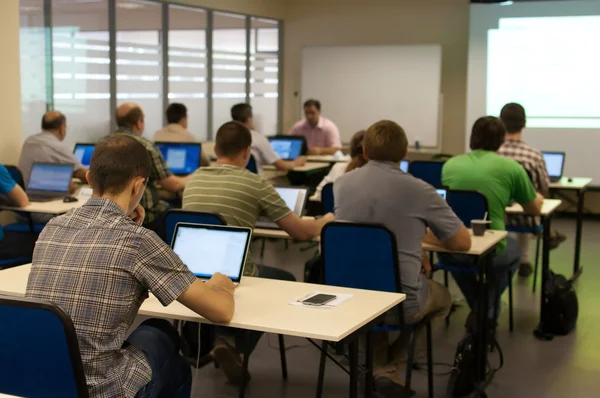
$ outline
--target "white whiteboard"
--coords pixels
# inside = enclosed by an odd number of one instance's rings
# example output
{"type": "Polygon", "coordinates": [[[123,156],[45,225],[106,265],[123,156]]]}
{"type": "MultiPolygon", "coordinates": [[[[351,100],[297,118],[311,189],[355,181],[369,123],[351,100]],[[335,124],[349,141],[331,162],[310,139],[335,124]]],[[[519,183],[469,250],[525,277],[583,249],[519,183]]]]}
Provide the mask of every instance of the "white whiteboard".
{"type": "Polygon", "coordinates": [[[404,45],[402,46],[360,46],[304,47],[302,57],[302,68],[301,103],[310,98],[318,99],[322,105],[322,115],[331,120],[339,127],[343,142],[348,142],[356,131],[367,128],[373,123],[382,119],[389,119],[395,121],[405,129],[411,147],[418,139],[422,147],[438,147],[440,111],[441,57],[441,45],[404,45]]]}

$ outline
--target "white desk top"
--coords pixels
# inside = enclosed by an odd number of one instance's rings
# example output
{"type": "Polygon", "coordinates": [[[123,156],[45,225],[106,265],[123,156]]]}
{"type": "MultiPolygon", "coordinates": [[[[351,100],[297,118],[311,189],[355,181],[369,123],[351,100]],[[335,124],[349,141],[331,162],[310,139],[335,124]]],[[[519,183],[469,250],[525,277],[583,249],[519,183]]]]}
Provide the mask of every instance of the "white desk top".
{"type": "MultiPolygon", "coordinates": [[[[547,216],[553,213],[560,205],[562,201],[558,199],[544,199],[541,215],[543,216],[547,216]]],[[[520,204],[516,203],[506,208],[506,213],[515,215],[516,214],[525,214],[524,210],[520,204]]]]}
{"type": "Polygon", "coordinates": [[[465,252],[456,252],[448,250],[444,248],[433,245],[427,243],[423,243],[422,247],[424,251],[429,251],[451,253],[472,255],[476,256],[481,255],[497,244],[508,235],[507,231],[487,230],[484,236],[473,236],[471,230],[471,239],[472,243],[470,251],[465,252]]]}
{"type": "Polygon", "coordinates": [[[344,162],[349,162],[351,158],[349,155],[345,155],[340,157],[337,157],[333,155],[309,155],[306,157],[308,162],[327,162],[331,163],[344,162]]]}
{"type": "Polygon", "coordinates": [[[573,190],[582,189],[586,187],[592,182],[592,178],[580,177],[572,177],[570,183],[568,177],[564,177],[558,182],[554,183],[550,183],[549,187],[552,189],[570,190],[569,189],[573,190]]]}
{"type": "Polygon", "coordinates": [[[85,202],[85,200],[80,200],[76,202],[65,203],[62,198],[60,199],[44,202],[31,202],[29,206],[22,208],[15,207],[11,206],[0,206],[0,209],[7,210],[27,212],[34,213],[42,213],[49,214],[58,215],[66,213],[71,209],[81,207],[85,202]]]}
{"type": "MultiPolygon", "coordinates": [[[[318,169],[327,168],[331,165],[329,163],[317,162],[311,162],[309,163],[308,163],[303,166],[296,167],[292,170],[290,171],[301,172],[306,172],[318,169]]],[[[272,170],[276,170],[275,166],[271,165],[266,165],[262,166],[263,171],[272,170]]]]}
{"type": "MultiPolygon", "coordinates": [[[[258,278],[244,277],[235,294],[236,311],[232,321],[228,326],[251,330],[332,341],[341,340],[406,299],[404,294],[362,290],[258,278]],[[325,309],[291,306],[289,302],[316,290],[334,293],[352,293],[353,297],[338,307],[325,309]]],[[[206,322],[206,320],[176,301],[165,308],[152,294],[140,307],[139,315],[173,319],[206,322]]],[[[31,265],[24,265],[0,271],[0,294],[16,296],[24,296],[31,265]]]]}

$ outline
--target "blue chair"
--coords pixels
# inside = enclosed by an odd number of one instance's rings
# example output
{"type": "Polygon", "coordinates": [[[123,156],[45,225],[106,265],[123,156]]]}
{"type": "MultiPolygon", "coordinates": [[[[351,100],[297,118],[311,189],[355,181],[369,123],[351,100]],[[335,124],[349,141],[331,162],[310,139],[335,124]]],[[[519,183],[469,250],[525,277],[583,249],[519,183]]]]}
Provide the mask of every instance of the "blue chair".
{"type": "Polygon", "coordinates": [[[258,170],[256,161],[253,155],[251,154],[248,162],[246,166],[246,169],[253,173],[258,174],[258,170]]]}
{"type": "Polygon", "coordinates": [[[445,162],[437,161],[412,161],[409,165],[409,173],[415,177],[421,179],[431,185],[435,187],[442,186],[442,169],[445,162]]]}
{"type": "MultiPolygon", "coordinates": [[[[329,285],[388,292],[401,292],[401,279],[395,235],[387,228],[380,224],[370,224],[339,222],[331,222],[324,227],[321,234],[321,243],[324,268],[324,284],[329,285]],[[364,272],[368,268],[369,272],[364,272]]],[[[415,324],[405,325],[402,304],[397,307],[399,325],[376,326],[373,331],[399,331],[405,329],[410,330],[410,340],[406,373],[405,388],[410,390],[414,357],[415,336],[418,329],[425,325],[427,336],[428,380],[430,398],[434,396],[433,383],[433,364],[430,320],[426,318],[415,324]]],[[[322,390],[322,381],[324,376],[325,358],[325,353],[322,352],[318,388],[322,390]]]]}
{"type": "Polygon", "coordinates": [[[47,301],[4,296],[0,296],[0,369],[0,392],[13,395],[27,397],[45,397],[88,398],[88,392],[75,330],[71,319],[61,309],[47,301]]]}
{"type": "Polygon", "coordinates": [[[323,214],[332,213],[334,212],[334,200],[333,187],[333,183],[327,183],[323,188],[321,194],[321,198],[322,208],[323,214]]]}
{"type": "Polygon", "coordinates": [[[226,222],[222,216],[216,213],[202,212],[190,211],[178,209],[170,209],[165,216],[165,232],[166,244],[171,244],[176,225],[183,222],[186,223],[205,224],[212,225],[226,225],[226,222]]]}
{"type": "Polygon", "coordinates": [[[5,259],[0,260],[0,270],[1,270],[21,265],[27,264],[32,262],[32,258],[30,257],[19,257],[15,258],[5,259]]]}
{"type": "MultiPolygon", "coordinates": [[[[486,197],[478,191],[456,190],[451,190],[448,195],[448,203],[454,212],[467,228],[471,228],[471,220],[476,219],[482,219],[488,211],[488,205],[486,197]]],[[[444,270],[444,284],[448,288],[448,271],[453,272],[458,272],[477,273],[476,267],[462,267],[444,263],[443,261],[439,261],[435,268],[444,270]]],[[[508,285],[509,293],[509,330],[513,332],[513,298],[512,275],[513,274],[509,273],[509,281],[508,285]]],[[[448,326],[450,316],[445,319],[448,326]]]]}

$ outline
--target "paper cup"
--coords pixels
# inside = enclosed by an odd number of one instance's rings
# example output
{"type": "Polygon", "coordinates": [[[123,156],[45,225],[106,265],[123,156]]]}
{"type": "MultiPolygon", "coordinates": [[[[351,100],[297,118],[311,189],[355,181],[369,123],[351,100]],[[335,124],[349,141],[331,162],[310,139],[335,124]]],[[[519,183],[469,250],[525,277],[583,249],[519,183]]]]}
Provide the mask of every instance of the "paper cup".
{"type": "Polygon", "coordinates": [[[491,223],[491,221],[489,220],[471,220],[471,225],[473,232],[474,236],[483,236],[491,223]]]}

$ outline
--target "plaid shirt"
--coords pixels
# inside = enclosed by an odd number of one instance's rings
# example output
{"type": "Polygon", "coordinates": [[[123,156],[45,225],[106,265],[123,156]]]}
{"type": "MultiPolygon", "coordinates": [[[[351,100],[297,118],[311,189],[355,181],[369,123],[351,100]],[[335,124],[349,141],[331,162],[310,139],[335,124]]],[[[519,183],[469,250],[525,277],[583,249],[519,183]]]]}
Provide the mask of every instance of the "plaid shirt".
{"type": "Polygon", "coordinates": [[[140,389],[151,380],[151,370],[141,349],[137,346],[124,344],[128,332],[149,290],[166,306],[178,297],[191,285],[196,278],[165,243],[160,240],[156,234],[136,224],[126,216],[118,205],[108,199],[92,197],[81,207],[50,221],[40,235],[34,250],[32,268],[27,287],[26,296],[51,301],[69,314],[75,326],[88,388],[92,398],[134,397],[140,389]]]}
{"type": "Polygon", "coordinates": [[[157,216],[167,210],[168,206],[166,202],[160,200],[158,192],[155,183],[160,181],[172,175],[160,151],[150,140],[138,135],[130,129],[126,128],[118,128],[114,134],[127,134],[131,135],[139,141],[147,150],[151,156],[152,164],[151,172],[148,183],[146,186],[145,192],[141,199],[140,203],[146,212],[145,220],[144,222],[146,225],[154,221],[157,216]]]}
{"type": "MultiPolygon", "coordinates": [[[[521,140],[510,139],[506,139],[504,143],[498,151],[498,155],[510,158],[518,162],[524,167],[531,179],[534,186],[535,190],[545,196],[549,194],[549,185],[550,181],[547,171],[545,162],[542,153],[538,150],[530,146],[521,140]]],[[[534,227],[539,225],[540,221],[539,217],[532,217],[517,215],[519,216],[507,216],[506,220],[506,224],[510,226],[519,226],[534,227]]]]}

